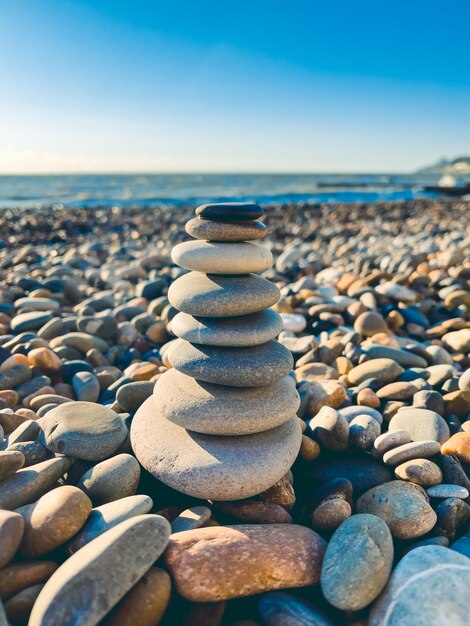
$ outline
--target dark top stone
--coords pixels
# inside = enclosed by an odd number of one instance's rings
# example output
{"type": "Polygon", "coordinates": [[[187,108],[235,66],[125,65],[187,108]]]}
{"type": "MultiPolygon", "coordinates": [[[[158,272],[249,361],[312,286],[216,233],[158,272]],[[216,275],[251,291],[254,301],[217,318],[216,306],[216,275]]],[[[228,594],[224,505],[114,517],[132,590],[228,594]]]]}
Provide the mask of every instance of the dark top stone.
{"type": "Polygon", "coordinates": [[[227,202],[229,203],[209,204],[203,205],[197,208],[195,214],[204,219],[220,221],[235,221],[256,220],[264,214],[264,210],[257,204],[238,202],[227,202]]]}

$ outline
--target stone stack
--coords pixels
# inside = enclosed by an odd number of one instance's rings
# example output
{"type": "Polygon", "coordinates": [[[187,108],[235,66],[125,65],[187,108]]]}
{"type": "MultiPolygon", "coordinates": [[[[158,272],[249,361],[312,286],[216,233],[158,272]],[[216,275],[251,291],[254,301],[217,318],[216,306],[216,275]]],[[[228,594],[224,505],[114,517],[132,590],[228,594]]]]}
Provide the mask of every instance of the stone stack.
{"type": "Polygon", "coordinates": [[[282,319],[271,307],[279,300],[280,292],[273,283],[255,274],[271,267],[272,255],[268,248],[254,242],[265,236],[266,228],[258,219],[264,210],[252,203],[207,204],[195,210],[198,217],[187,222],[186,231],[196,240],[178,244],[172,252],[173,261],[188,271],[171,285],[168,295],[171,304],[180,311],[172,321],[171,329],[178,338],[168,357],[173,367],[158,379],[152,397],[145,401],[134,417],[131,433],[132,446],[141,464],[155,477],[171,487],[194,497],[215,500],[230,500],[246,498],[262,492],[282,478],[294,462],[300,448],[301,434],[296,412],[300,403],[294,379],[290,375],[294,361],[289,351],[275,340],[282,328],[282,319]]]}

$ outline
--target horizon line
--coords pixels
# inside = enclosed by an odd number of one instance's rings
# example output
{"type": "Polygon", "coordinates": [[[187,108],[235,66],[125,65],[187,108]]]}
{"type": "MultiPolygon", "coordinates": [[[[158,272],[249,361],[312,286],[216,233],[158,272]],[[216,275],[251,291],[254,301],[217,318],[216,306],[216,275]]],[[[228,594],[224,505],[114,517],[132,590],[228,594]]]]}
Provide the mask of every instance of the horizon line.
{"type": "Polygon", "coordinates": [[[122,176],[145,175],[252,175],[256,176],[265,175],[334,175],[409,175],[414,174],[425,168],[419,168],[415,170],[378,170],[374,171],[362,170],[327,170],[305,171],[291,171],[281,170],[265,171],[261,170],[257,171],[231,170],[224,171],[198,170],[178,170],[148,171],[144,170],[102,171],[94,171],[46,172],[14,172],[8,173],[0,172],[0,177],[61,176],[122,176]]]}

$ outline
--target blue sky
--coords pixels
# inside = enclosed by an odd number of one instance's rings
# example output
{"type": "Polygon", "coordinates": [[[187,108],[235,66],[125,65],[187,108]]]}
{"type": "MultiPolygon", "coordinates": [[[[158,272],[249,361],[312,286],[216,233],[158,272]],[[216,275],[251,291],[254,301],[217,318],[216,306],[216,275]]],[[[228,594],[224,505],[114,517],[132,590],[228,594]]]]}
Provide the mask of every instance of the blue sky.
{"type": "Polygon", "coordinates": [[[408,171],[443,157],[470,153],[470,3],[466,0],[443,3],[430,0],[361,1],[271,0],[203,1],[87,0],[0,0],[0,173],[180,171],[236,171],[241,172],[408,171]]]}

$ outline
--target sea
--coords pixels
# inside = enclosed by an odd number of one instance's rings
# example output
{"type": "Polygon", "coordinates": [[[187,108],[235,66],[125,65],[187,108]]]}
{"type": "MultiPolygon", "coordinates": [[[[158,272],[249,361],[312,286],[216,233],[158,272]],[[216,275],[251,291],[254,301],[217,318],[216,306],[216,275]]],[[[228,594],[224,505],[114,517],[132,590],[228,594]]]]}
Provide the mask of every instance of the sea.
{"type": "Polygon", "coordinates": [[[25,208],[55,206],[59,205],[70,208],[108,206],[128,207],[137,206],[148,207],[161,206],[196,205],[208,202],[237,201],[255,201],[261,203],[285,203],[326,202],[337,203],[391,201],[433,197],[433,193],[424,191],[423,187],[437,182],[436,177],[422,174],[336,174],[120,174],[0,176],[0,208],[25,208]]]}

